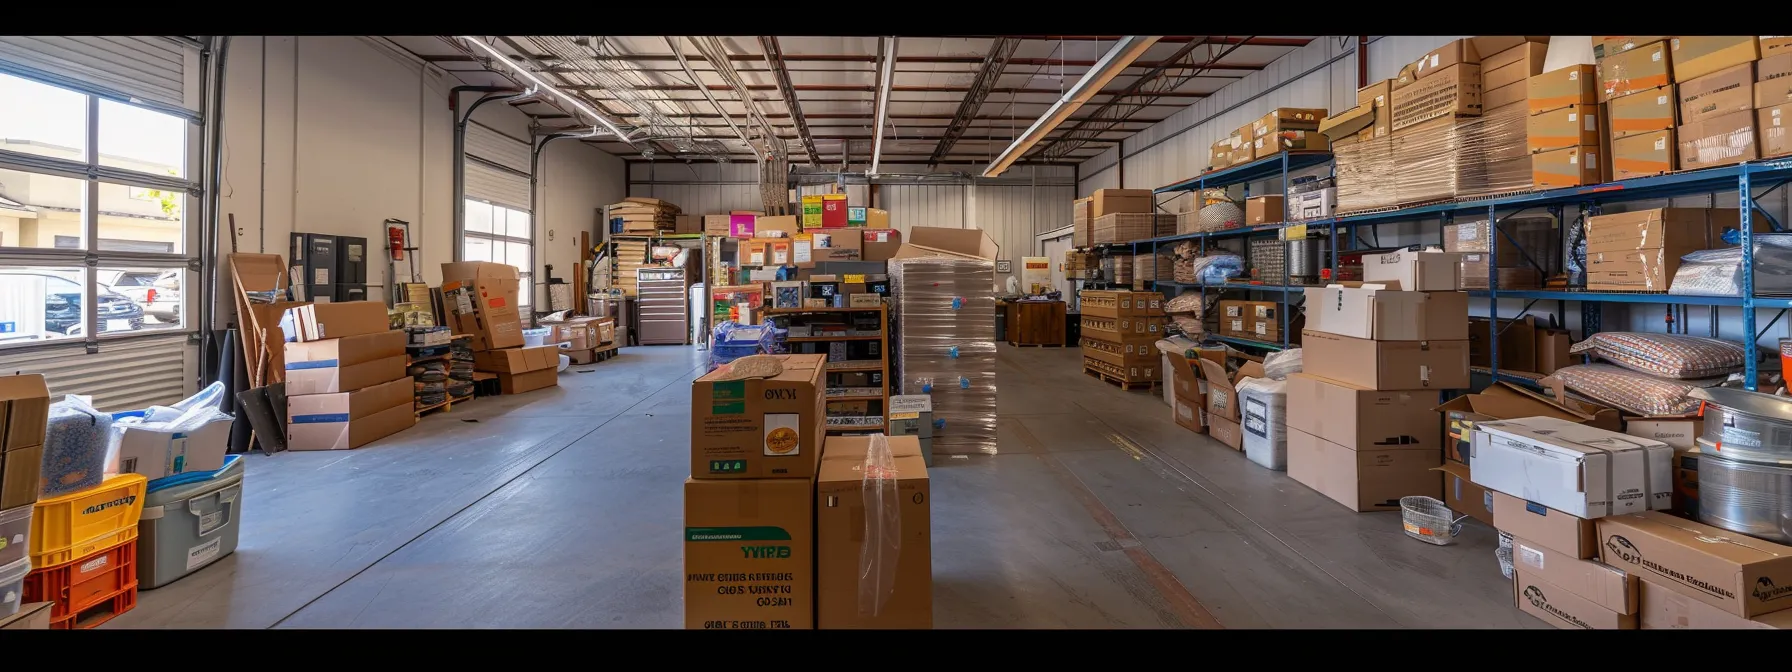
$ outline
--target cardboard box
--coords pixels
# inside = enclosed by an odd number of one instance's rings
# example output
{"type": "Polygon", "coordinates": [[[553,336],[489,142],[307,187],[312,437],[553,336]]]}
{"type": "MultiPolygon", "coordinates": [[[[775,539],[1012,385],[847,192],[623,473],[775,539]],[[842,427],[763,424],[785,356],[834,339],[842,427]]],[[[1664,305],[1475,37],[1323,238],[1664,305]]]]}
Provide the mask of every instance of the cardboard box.
{"type": "Polygon", "coordinates": [[[1679,126],[1678,133],[1680,169],[1686,170],[1734,164],[1759,158],[1754,128],[1756,116],[1752,111],[1741,111],[1714,117],[1701,122],[1679,126]]]}
{"type": "Polygon", "coordinates": [[[871,628],[886,629],[931,629],[933,621],[929,478],[917,437],[889,437],[890,467],[882,478],[867,480],[865,470],[870,437],[827,437],[816,483],[816,626],[821,629],[871,628]],[[889,537],[879,538],[868,533],[867,523],[889,537]],[[862,560],[872,562],[870,569],[861,569],[862,560]]]}
{"type": "MultiPolygon", "coordinates": [[[[216,420],[200,426],[179,431],[160,431],[139,426],[117,425],[112,430],[117,441],[117,472],[140,474],[151,481],[180,473],[216,471],[223,468],[229,445],[232,422],[228,420],[216,420]]],[[[312,396],[294,396],[287,399],[308,399],[312,396]]],[[[411,389],[407,386],[404,392],[411,395],[411,389]]]]}
{"type": "Polygon", "coordinates": [[[705,235],[716,236],[726,236],[730,235],[730,215],[706,215],[702,217],[703,232],[705,235]]]}
{"type": "Polygon", "coordinates": [[[449,262],[442,265],[444,305],[448,313],[446,326],[453,326],[455,333],[471,335],[471,348],[476,351],[521,346],[523,342],[518,304],[520,277],[516,268],[507,264],[484,262],[449,262]]]}
{"type": "Polygon", "coordinates": [[[1624,630],[1637,629],[1637,616],[1633,614],[1619,614],[1545,580],[1535,571],[1515,563],[1514,582],[1515,601],[1520,610],[1562,629],[1607,630],[1624,630]]]}
{"type": "Polygon", "coordinates": [[[1209,412],[1207,416],[1207,433],[1217,441],[1235,450],[1242,450],[1242,428],[1237,420],[1215,417],[1209,412]]]}
{"type": "Polygon", "coordinates": [[[46,380],[42,374],[0,375],[0,434],[5,439],[0,442],[0,447],[7,451],[43,445],[46,437],[48,411],[50,404],[46,380]]]}
{"type": "Polygon", "coordinates": [[[814,481],[807,478],[707,480],[692,478],[685,480],[684,615],[686,629],[810,629],[814,627],[815,593],[814,481]]]}
{"type": "Polygon", "coordinates": [[[1213,144],[1210,148],[1209,170],[1226,167],[1231,165],[1231,154],[1233,150],[1229,140],[1221,140],[1213,144]]]}
{"type": "Polygon", "coordinates": [[[1681,124],[1689,125],[1711,120],[1725,115],[1754,109],[1754,87],[1755,83],[1754,64],[1750,62],[1737,65],[1696,79],[1684,80],[1676,86],[1677,98],[1681,124]]]}
{"type": "Polygon", "coordinates": [[[1092,218],[1117,213],[1153,213],[1152,191],[1148,189],[1099,189],[1092,194],[1092,218]]]}
{"type": "Polygon", "coordinates": [[[1384,390],[1429,390],[1460,389],[1469,388],[1468,341],[1374,341],[1345,337],[1309,329],[1302,332],[1304,370],[1315,375],[1369,389],[1384,390]]]}
{"type": "Polygon", "coordinates": [[[1389,290],[1380,285],[1364,283],[1345,283],[1305,289],[1306,328],[1347,337],[1388,341],[1468,340],[1468,294],[1461,292],[1426,292],[1389,290]]]}
{"type": "Polygon", "coordinates": [[[903,244],[900,230],[885,228],[866,228],[861,235],[861,260],[868,262],[884,262],[893,257],[903,244]]]}
{"type": "Polygon", "coordinates": [[[1468,37],[1450,42],[1430,52],[1412,64],[1414,75],[1420,80],[1432,76],[1459,64],[1479,64],[1482,59],[1474,44],[1468,37]]]}
{"type": "Polygon", "coordinates": [[[1527,79],[1527,99],[1528,109],[1532,114],[1575,105],[1588,105],[1603,101],[1597,96],[1598,84],[1593,66],[1576,65],[1545,72],[1527,79]]]}
{"type": "Polygon", "coordinates": [[[1540,42],[1528,42],[1503,50],[1496,54],[1482,58],[1483,90],[1490,90],[1518,84],[1523,84],[1531,77],[1542,73],[1548,46],[1547,40],[1540,42]]]}
{"type": "Polygon", "coordinates": [[[1770,56],[1765,56],[1755,63],[1756,82],[1770,82],[1792,76],[1792,51],[1789,51],[1770,56]]]}
{"type": "Polygon", "coordinates": [[[1258,159],[1273,155],[1281,151],[1324,150],[1330,147],[1326,137],[1316,130],[1281,130],[1252,140],[1253,152],[1258,159]]]}
{"type": "MultiPolygon", "coordinates": [[[[1327,117],[1321,121],[1318,131],[1334,143],[1361,135],[1364,130],[1371,129],[1375,120],[1374,104],[1364,103],[1336,115],[1327,117]]],[[[1216,144],[1216,151],[1224,145],[1216,144]]]]}
{"type": "Polygon", "coordinates": [[[1446,462],[1435,469],[1444,472],[1443,500],[1452,511],[1469,516],[1491,527],[1494,526],[1493,517],[1492,492],[1483,487],[1472,482],[1471,471],[1468,465],[1455,462],[1446,462]]]}
{"type": "Polygon", "coordinates": [[[1757,36],[1677,36],[1669,39],[1673,71],[1676,81],[1684,82],[1712,74],[1737,65],[1751,63],[1761,57],[1757,36]]]}
{"type": "Polygon", "coordinates": [[[922,227],[910,227],[908,238],[892,259],[937,256],[995,260],[1000,247],[981,229],[969,228],[922,227]]]}
{"type": "Polygon", "coordinates": [[[1672,508],[1672,448],[1661,442],[1599,429],[1551,417],[1533,417],[1479,423],[1474,434],[1470,463],[1477,483],[1582,518],[1600,518],[1605,516],[1672,508]]]}
{"type": "Polygon", "coordinates": [[[1621,614],[1636,614],[1638,606],[1638,578],[1619,569],[1592,560],[1578,559],[1539,543],[1515,536],[1513,540],[1513,563],[1542,579],[1607,610],[1621,614]]]}
{"type": "Polygon", "coordinates": [[[286,446],[291,450],[339,450],[354,449],[411,427],[416,423],[414,379],[408,376],[388,383],[349,392],[288,397],[286,446]]]}
{"type": "Polygon", "coordinates": [[[1415,449],[1436,450],[1439,439],[1437,412],[1432,409],[1438,397],[1436,392],[1370,390],[1306,373],[1297,373],[1288,377],[1286,384],[1287,426],[1352,450],[1360,451],[1380,449],[1415,449]]]}
{"type": "Polygon", "coordinates": [[[1608,103],[1609,131],[1614,140],[1632,135],[1673,129],[1677,127],[1679,105],[1675,87],[1670,85],[1614,98],[1608,103]]]}
{"type": "Polygon", "coordinates": [[[1625,433],[1631,435],[1663,443],[1678,451],[1690,451],[1696,449],[1696,440],[1703,432],[1703,418],[1692,416],[1690,417],[1652,417],[1630,418],[1625,421],[1625,433]]]}
{"type": "Polygon", "coordinates": [[[383,302],[369,301],[349,301],[309,304],[288,309],[281,321],[282,330],[289,338],[304,342],[384,332],[391,328],[387,308],[383,302]]]}
{"type": "Polygon", "coordinates": [[[824,435],[824,355],[778,355],[785,368],[777,377],[727,380],[734,372],[726,365],[701,377],[692,383],[692,473],[704,478],[813,478],[824,435]]]}
{"type": "Polygon", "coordinates": [[[1215,419],[1231,421],[1235,424],[1241,417],[1241,405],[1237,399],[1236,387],[1249,378],[1262,377],[1264,373],[1262,366],[1255,362],[1246,362],[1236,373],[1228,374],[1223,364],[1202,357],[1196,363],[1200,368],[1203,378],[1207,383],[1207,406],[1210,422],[1215,419]]]}
{"type": "Polygon", "coordinates": [[[1353,450],[1290,427],[1287,438],[1287,472],[1289,477],[1357,512],[1398,510],[1400,497],[1416,495],[1438,497],[1441,489],[1441,473],[1433,469],[1441,464],[1441,455],[1434,450],[1400,448],[1392,449],[1353,450]]]}
{"type": "Polygon", "coordinates": [[[1514,536],[1531,540],[1574,559],[1588,559],[1596,557],[1599,551],[1594,521],[1573,516],[1540,504],[1509,495],[1491,488],[1494,510],[1494,524],[1498,529],[1514,536]]]}
{"type": "Polygon", "coordinates": [[[1537,153],[1532,156],[1532,185],[1539,190],[1598,184],[1605,181],[1599,149],[1596,145],[1567,148],[1537,153]]]}
{"type": "Polygon", "coordinates": [[[1478,393],[1459,396],[1434,409],[1443,413],[1445,451],[1450,460],[1468,462],[1475,427],[1478,422],[1544,416],[1615,431],[1620,423],[1617,412],[1609,409],[1570,408],[1530,390],[1503,382],[1497,382],[1478,393]]]}
{"type": "Polygon", "coordinates": [[[1612,181],[1618,181],[1638,177],[1657,175],[1671,172],[1676,168],[1678,148],[1673,128],[1633,134],[1611,140],[1612,156],[1612,181]]]}
{"type": "Polygon", "coordinates": [[[1246,224],[1251,226],[1278,223],[1285,220],[1285,200],[1283,196],[1258,196],[1247,199],[1245,206],[1246,224]]]}
{"type": "Polygon", "coordinates": [[[1758,42],[1763,59],[1782,55],[1788,53],[1792,53],[1792,36],[1759,36],[1758,42]]]}
{"type": "Polygon", "coordinates": [[[1405,291],[1457,291],[1461,289],[1460,254],[1408,250],[1375,255],[1363,255],[1363,281],[1405,291]]]}
{"type": "Polygon", "coordinates": [[[349,391],[389,382],[404,377],[406,334],[401,331],[387,331],[380,333],[301,343],[286,343],[284,351],[287,395],[325,394],[349,391]]]}
{"type": "Polygon", "coordinates": [[[1604,562],[1740,617],[1748,618],[1792,608],[1792,547],[1776,544],[1655,511],[1602,518],[1596,523],[1604,562]]]}
{"type": "Polygon", "coordinates": [[[1598,146],[1604,131],[1599,122],[1599,105],[1572,105],[1529,115],[1526,124],[1527,150],[1533,153],[1579,146],[1598,146]]]}
{"type": "Polygon", "coordinates": [[[545,369],[558,368],[558,347],[551,345],[502,349],[475,353],[474,368],[477,371],[500,373],[525,373],[545,369]]]}
{"type": "Polygon", "coordinates": [[[1587,219],[1585,233],[1588,252],[1626,252],[1639,249],[1655,249],[1664,248],[1691,251],[1721,246],[1723,229],[1740,227],[1739,210],[1726,208],[1655,208],[1620,213],[1596,215],[1587,219]]]}
{"type": "Polygon", "coordinates": [[[8,450],[0,454],[0,510],[26,506],[36,502],[40,493],[43,453],[43,445],[37,445],[8,450]]]}
{"type": "Polygon", "coordinates": [[[1444,67],[1408,86],[1395,89],[1392,98],[1392,129],[1396,133],[1430,120],[1460,116],[1479,116],[1483,110],[1480,66],[1466,62],[1444,67]]]}
{"type": "Polygon", "coordinates": [[[703,232],[703,222],[701,217],[696,215],[676,215],[674,218],[674,234],[698,234],[703,232]]]}
{"type": "Polygon", "coordinates": [[[1358,90],[1357,104],[1373,104],[1375,116],[1370,128],[1370,137],[1375,138],[1383,138],[1391,136],[1392,126],[1392,92],[1393,80],[1382,80],[1358,90]]]}
{"type": "Polygon", "coordinates": [[[1788,134],[1788,128],[1792,128],[1792,103],[1786,103],[1757,111],[1760,149],[1760,155],[1764,158],[1776,157],[1792,153],[1792,134],[1788,134]]]}
{"type": "Polygon", "coordinates": [[[1661,579],[1639,581],[1639,622],[1642,629],[1707,629],[1736,630],[1751,629],[1780,630],[1792,629],[1792,610],[1783,610],[1748,619],[1737,616],[1688,596],[1657,582],[1661,579]]]}
{"type": "Polygon", "coordinates": [[[1595,58],[1604,58],[1639,47],[1657,43],[1667,39],[1667,36],[1591,36],[1595,58]]]}
{"type": "Polygon", "coordinates": [[[873,229],[890,229],[890,213],[886,210],[875,208],[867,208],[866,213],[866,222],[865,227],[873,229]]]}
{"type": "Polygon", "coordinates": [[[1565,329],[1543,327],[1535,331],[1536,354],[1536,373],[1548,375],[1560,369],[1578,363],[1570,351],[1572,344],[1571,334],[1565,329]]]}
{"type": "Polygon", "coordinates": [[[1599,85],[1597,102],[1606,102],[1613,98],[1674,83],[1666,42],[1655,42],[1615,54],[1610,54],[1599,60],[1596,68],[1599,85]]]}
{"type": "Polygon", "coordinates": [[[1278,108],[1251,123],[1251,138],[1255,139],[1273,135],[1283,131],[1317,131],[1321,120],[1327,116],[1327,110],[1316,108],[1278,108]]]}
{"type": "MultiPolygon", "coordinates": [[[[1496,89],[1485,89],[1482,94],[1483,108],[1483,115],[1485,116],[1496,110],[1501,110],[1511,106],[1524,104],[1528,99],[1528,85],[1524,83],[1503,86],[1496,89]]],[[[1528,114],[1528,109],[1523,111],[1528,114]]]]}

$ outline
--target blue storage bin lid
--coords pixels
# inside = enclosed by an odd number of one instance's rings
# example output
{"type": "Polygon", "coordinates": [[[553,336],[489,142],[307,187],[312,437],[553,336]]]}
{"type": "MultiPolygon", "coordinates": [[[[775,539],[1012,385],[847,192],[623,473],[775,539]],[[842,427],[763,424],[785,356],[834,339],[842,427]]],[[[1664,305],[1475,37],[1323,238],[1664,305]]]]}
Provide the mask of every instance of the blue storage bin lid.
{"type": "Polygon", "coordinates": [[[177,474],[149,481],[146,487],[146,494],[153,493],[185,485],[200,483],[212,480],[233,470],[240,462],[242,455],[234,454],[226,457],[223,466],[219,469],[214,471],[192,472],[177,474]]]}

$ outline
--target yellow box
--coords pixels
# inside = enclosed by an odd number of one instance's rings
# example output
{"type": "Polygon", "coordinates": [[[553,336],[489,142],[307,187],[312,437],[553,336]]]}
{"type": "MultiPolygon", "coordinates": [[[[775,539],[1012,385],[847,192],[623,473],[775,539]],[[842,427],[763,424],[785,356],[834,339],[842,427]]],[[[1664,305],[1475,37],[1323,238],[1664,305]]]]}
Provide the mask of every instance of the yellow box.
{"type": "Polygon", "coordinates": [[[148,479],[139,474],[122,474],[107,478],[100,486],[69,495],[41,500],[36,503],[30,535],[29,551],[32,567],[48,567],[67,563],[96,552],[136,538],[148,479]]]}

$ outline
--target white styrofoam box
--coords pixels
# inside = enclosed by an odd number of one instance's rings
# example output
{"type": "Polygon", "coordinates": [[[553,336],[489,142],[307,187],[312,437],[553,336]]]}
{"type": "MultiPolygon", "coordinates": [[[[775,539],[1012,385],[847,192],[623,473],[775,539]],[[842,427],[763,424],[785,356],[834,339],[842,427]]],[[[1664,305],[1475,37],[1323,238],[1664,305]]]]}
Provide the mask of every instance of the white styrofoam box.
{"type": "Polygon", "coordinates": [[[1672,448],[1655,440],[1612,432],[1554,418],[1534,417],[1478,423],[1472,440],[1470,460],[1471,480],[1479,485],[1585,519],[1670,508],[1672,488],[1672,448]]]}

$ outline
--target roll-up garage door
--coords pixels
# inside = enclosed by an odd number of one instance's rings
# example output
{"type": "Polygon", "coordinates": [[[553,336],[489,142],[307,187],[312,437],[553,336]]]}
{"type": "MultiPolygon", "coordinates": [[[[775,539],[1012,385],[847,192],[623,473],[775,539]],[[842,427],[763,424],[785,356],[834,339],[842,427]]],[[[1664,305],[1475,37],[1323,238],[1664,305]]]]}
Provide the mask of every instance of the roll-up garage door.
{"type": "Polygon", "coordinates": [[[530,148],[528,144],[507,136],[476,122],[468,123],[465,145],[466,156],[465,189],[467,198],[483,200],[521,210],[530,209],[530,148]]]}
{"type": "MultiPolygon", "coordinates": [[[[188,146],[184,176],[172,177],[152,166],[161,159],[133,153],[130,163],[118,164],[103,153],[109,140],[102,136],[102,157],[97,165],[87,165],[83,157],[0,153],[0,170],[27,177],[97,181],[102,200],[135,189],[194,194],[177,203],[184,215],[157,229],[155,216],[124,222],[104,207],[63,217],[63,228],[93,226],[93,235],[58,235],[53,246],[39,243],[29,254],[9,252],[2,247],[21,243],[0,239],[0,268],[12,274],[5,308],[15,315],[0,320],[0,371],[44,374],[54,395],[90,395],[101,410],[122,411],[178,401],[196,391],[200,356],[194,333],[202,323],[200,274],[192,271],[200,252],[213,246],[200,238],[203,159],[195,153],[204,124],[147,124],[142,132],[184,134],[144,140],[188,146]],[[82,319],[91,320],[98,333],[88,334],[63,315],[51,321],[49,285],[76,287],[87,281],[100,300],[83,302],[82,319]],[[170,293],[179,296],[177,317],[163,317],[170,293]],[[163,299],[151,299],[144,288],[157,281],[179,283],[156,285],[163,299]]],[[[61,114],[71,94],[99,97],[104,119],[108,106],[126,105],[160,114],[203,122],[201,47],[193,38],[173,36],[0,36],[0,74],[64,90],[61,94],[32,94],[0,105],[41,106],[44,113],[61,114]]],[[[58,217],[56,205],[46,195],[22,191],[7,196],[22,203],[20,210],[46,220],[58,217]]]]}

